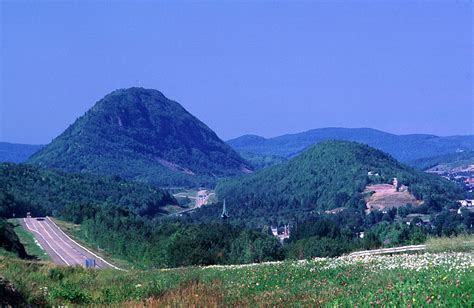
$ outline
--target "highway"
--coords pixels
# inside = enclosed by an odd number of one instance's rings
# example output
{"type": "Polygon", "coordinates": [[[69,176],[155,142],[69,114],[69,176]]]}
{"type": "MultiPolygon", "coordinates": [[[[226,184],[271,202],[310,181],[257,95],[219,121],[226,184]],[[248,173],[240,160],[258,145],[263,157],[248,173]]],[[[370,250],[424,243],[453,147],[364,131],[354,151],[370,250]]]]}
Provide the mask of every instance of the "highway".
{"type": "Polygon", "coordinates": [[[48,217],[40,217],[36,218],[27,218],[19,219],[25,229],[32,233],[41,246],[50,256],[53,262],[63,265],[70,266],[85,266],[85,259],[95,259],[96,264],[96,268],[112,268],[119,269],[119,268],[108,262],[93,252],[75,241],[66,234],[48,217]]]}

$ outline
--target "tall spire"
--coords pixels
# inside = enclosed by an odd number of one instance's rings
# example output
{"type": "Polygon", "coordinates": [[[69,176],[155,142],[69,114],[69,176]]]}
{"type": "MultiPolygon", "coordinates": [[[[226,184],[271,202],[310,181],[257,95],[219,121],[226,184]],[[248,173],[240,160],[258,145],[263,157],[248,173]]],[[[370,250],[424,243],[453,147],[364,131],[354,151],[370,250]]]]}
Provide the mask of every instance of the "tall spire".
{"type": "Polygon", "coordinates": [[[221,216],[221,218],[225,220],[225,219],[229,218],[228,211],[227,213],[226,202],[224,198],[223,203],[223,208],[221,216]]]}

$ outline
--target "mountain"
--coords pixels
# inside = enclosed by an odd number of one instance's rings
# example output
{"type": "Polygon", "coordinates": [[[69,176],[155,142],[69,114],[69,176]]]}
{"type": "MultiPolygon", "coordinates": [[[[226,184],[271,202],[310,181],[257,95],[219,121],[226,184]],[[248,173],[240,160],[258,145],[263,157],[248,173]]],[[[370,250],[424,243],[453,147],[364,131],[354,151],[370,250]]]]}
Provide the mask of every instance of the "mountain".
{"type": "Polygon", "coordinates": [[[455,153],[456,151],[463,150],[470,151],[474,150],[474,135],[442,137],[423,134],[397,135],[367,128],[321,128],[295,134],[289,134],[267,139],[256,135],[245,135],[226,142],[239,152],[248,152],[263,155],[274,155],[284,157],[292,157],[299,153],[308,147],[316,143],[327,140],[341,140],[352,141],[365,144],[383,151],[390,154],[395,158],[404,162],[421,158],[432,157],[443,154],[455,153]]]}
{"type": "Polygon", "coordinates": [[[167,98],[157,90],[138,88],[130,88],[117,90],[107,95],[60,135],[29,159],[28,163],[64,170],[70,172],[86,172],[105,175],[117,175],[130,179],[149,182],[162,186],[211,186],[220,177],[240,175],[251,171],[251,167],[229,146],[220,139],[212,130],[177,103],[167,98]]]}
{"type": "Polygon", "coordinates": [[[237,219],[252,219],[256,217],[263,217],[268,221],[279,221],[289,217],[303,217],[315,211],[341,210],[350,208],[359,210],[371,211],[365,206],[373,202],[372,198],[381,195],[385,197],[387,206],[392,207],[397,199],[401,200],[397,206],[403,206],[409,203],[426,211],[436,211],[450,206],[462,192],[460,188],[442,178],[416,170],[400,163],[390,156],[379,150],[364,145],[346,141],[325,141],[311,147],[287,162],[261,170],[251,175],[223,180],[218,183],[216,190],[219,200],[225,199],[230,213],[237,219]],[[395,177],[398,181],[397,186],[392,186],[395,177]],[[388,192],[390,196],[383,195],[388,192]]]}
{"type": "Polygon", "coordinates": [[[407,162],[410,165],[420,170],[426,171],[447,172],[464,172],[470,169],[470,172],[474,172],[474,151],[463,151],[459,152],[435,156],[434,157],[426,158],[419,159],[407,162]]]}
{"type": "Polygon", "coordinates": [[[5,162],[20,163],[25,161],[33,154],[39,150],[44,146],[42,145],[16,144],[14,143],[0,142],[0,162],[5,162]]]}
{"type": "Polygon", "coordinates": [[[0,217],[12,217],[14,213],[18,217],[25,217],[27,212],[31,212],[34,216],[57,214],[66,207],[90,208],[91,211],[93,206],[113,205],[132,208],[140,215],[156,216],[164,212],[163,207],[170,204],[176,204],[176,200],[168,193],[157,188],[141,183],[129,182],[117,177],[102,177],[86,174],[73,174],[26,165],[17,165],[9,163],[1,163],[0,168],[0,217]]]}

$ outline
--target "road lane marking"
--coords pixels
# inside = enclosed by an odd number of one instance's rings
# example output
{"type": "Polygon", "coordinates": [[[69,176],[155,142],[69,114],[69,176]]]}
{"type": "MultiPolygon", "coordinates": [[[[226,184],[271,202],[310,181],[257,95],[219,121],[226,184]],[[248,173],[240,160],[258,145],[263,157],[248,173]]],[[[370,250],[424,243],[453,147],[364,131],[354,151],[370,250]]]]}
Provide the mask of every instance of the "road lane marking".
{"type": "MultiPolygon", "coordinates": [[[[83,261],[80,257],[78,260],[78,256],[76,254],[72,253],[60,245],[60,243],[58,243],[58,240],[52,236],[51,235],[46,229],[44,226],[44,224],[37,221],[38,225],[46,232],[51,239],[54,244],[65,253],[65,256],[67,256],[71,259],[74,264],[83,265],[83,261]]],[[[45,222],[46,224],[48,223],[46,222],[45,222]]]]}
{"type": "MultiPolygon", "coordinates": [[[[85,258],[82,260],[81,258],[81,264],[84,264],[86,259],[90,258],[89,257],[81,251],[76,247],[71,246],[68,242],[63,239],[63,237],[58,234],[54,229],[56,229],[56,227],[53,227],[52,224],[54,222],[49,221],[45,221],[45,223],[47,226],[59,239],[73,250],[85,258]]],[[[78,257],[77,254],[76,256],[78,257]]],[[[60,230],[59,228],[58,230],[60,230]]]]}
{"type": "Polygon", "coordinates": [[[84,261],[89,257],[86,255],[81,251],[75,247],[72,246],[63,239],[63,237],[58,234],[54,229],[49,222],[45,221],[45,223],[47,226],[57,237],[58,238],[69,247],[85,258],[84,261]]]}
{"type": "Polygon", "coordinates": [[[51,245],[41,233],[37,230],[30,228],[26,219],[25,217],[24,220],[24,221],[27,228],[28,229],[32,232],[36,233],[43,238],[43,239],[46,243],[59,257],[61,259],[65,262],[66,265],[70,266],[71,264],[58,253],[51,245]]]}
{"type": "Polygon", "coordinates": [[[49,216],[45,217],[64,235],[71,241],[80,247],[106,264],[110,266],[115,269],[124,271],[124,270],[108,262],[101,257],[97,255],[88,249],[78,243],[70,237],[53,222],[49,216]]]}

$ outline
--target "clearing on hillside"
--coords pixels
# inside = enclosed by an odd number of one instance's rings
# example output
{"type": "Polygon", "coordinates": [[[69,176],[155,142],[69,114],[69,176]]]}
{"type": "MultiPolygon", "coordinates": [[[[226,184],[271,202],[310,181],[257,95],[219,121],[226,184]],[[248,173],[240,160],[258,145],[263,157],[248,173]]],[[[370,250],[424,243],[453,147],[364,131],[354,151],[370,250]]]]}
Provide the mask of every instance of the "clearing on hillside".
{"type": "Polygon", "coordinates": [[[369,196],[366,198],[367,214],[373,210],[377,210],[382,211],[396,207],[404,206],[408,204],[419,205],[423,203],[423,201],[418,200],[408,191],[406,186],[401,186],[397,192],[396,185],[388,184],[376,184],[374,185],[370,185],[366,187],[364,192],[369,196]]]}

